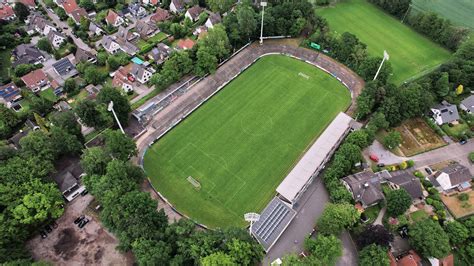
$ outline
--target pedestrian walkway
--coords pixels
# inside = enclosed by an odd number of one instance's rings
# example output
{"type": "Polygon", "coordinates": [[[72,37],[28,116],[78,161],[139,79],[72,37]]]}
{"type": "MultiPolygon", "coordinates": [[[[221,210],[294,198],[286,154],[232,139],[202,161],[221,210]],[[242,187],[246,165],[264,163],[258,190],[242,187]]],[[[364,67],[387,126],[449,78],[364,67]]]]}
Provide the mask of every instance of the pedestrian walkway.
{"type": "Polygon", "coordinates": [[[385,214],[387,209],[385,205],[380,211],[377,217],[373,223],[375,225],[382,225],[383,218],[385,214]]]}

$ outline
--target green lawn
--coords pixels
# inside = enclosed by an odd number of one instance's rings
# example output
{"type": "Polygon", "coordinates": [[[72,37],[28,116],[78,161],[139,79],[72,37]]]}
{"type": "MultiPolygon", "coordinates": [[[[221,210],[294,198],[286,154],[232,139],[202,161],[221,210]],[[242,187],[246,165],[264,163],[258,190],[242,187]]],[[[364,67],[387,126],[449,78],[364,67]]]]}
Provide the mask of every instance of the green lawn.
{"type": "Polygon", "coordinates": [[[6,49],[4,50],[0,50],[0,80],[6,80],[10,78],[11,77],[10,72],[11,66],[11,62],[10,60],[12,49],[6,49]]]}
{"type": "Polygon", "coordinates": [[[151,147],[147,152],[144,159],[144,167],[154,186],[180,211],[188,215],[194,220],[212,227],[244,226],[243,214],[247,212],[261,211],[275,194],[275,189],[291,169],[301,155],[339,112],[344,110],[350,105],[350,93],[336,79],[314,67],[298,60],[279,55],[273,55],[262,58],[228,85],[218,94],[151,147]],[[186,179],[191,176],[200,183],[201,188],[197,189],[186,179]],[[298,74],[303,73],[307,78],[298,74]]]}
{"type": "Polygon", "coordinates": [[[47,88],[49,89],[44,90],[39,93],[40,96],[54,103],[58,101],[58,97],[55,94],[52,88],[47,88]]]}
{"type": "Polygon", "coordinates": [[[328,20],[331,29],[340,34],[346,31],[353,33],[363,42],[367,44],[369,54],[382,57],[384,49],[389,53],[394,75],[390,78],[392,82],[399,84],[432,69],[448,59],[450,55],[450,52],[421,35],[375,6],[363,0],[348,0],[339,3],[332,7],[317,9],[316,12],[328,20]]]}
{"type": "Polygon", "coordinates": [[[474,29],[474,19],[473,15],[474,9],[474,0],[413,0],[413,9],[416,11],[430,12],[429,11],[437,13],[445,18],[451,20],[454,24],[474,29]]]}

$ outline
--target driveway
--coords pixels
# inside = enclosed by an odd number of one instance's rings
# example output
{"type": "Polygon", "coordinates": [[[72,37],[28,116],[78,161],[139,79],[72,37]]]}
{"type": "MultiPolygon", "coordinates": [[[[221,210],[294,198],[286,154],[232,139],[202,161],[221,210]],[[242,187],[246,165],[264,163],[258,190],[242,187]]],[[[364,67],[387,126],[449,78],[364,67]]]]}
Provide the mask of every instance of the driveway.
{"type": "Polygon", "coordinates": [[[469,161],[468,156],[470,152],[474,152],[474,140],[469,140],[466,144],[462,145],[458,143],[453,143],[447,146],[411,157],[409,158],[415,161],[415,168],[422,168],[434,164],[445,161],[450,160],[456,161],[465,166],[469,168],[471,172],[474,172],[474,165],[469,161]]]}

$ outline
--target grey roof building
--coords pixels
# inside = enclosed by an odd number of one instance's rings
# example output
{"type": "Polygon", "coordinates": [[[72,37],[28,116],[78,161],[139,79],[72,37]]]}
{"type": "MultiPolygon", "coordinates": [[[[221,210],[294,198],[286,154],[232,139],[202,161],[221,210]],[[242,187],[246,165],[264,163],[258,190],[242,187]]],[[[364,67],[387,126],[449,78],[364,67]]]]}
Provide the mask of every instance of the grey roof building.
{"type": "Polygon", "coordinates": [[[397,172],[391,172],[391,178],[386,178],[387,183],[388,182],[392,189],[397,189],[404,188],[410,195],[413,201],[415,201],[424,198],[423,191],[421,184],[418,178],[413,175],[407,171],[401,171],[397,172]]]}
{"type": "Polygon", "coordinates": [[[385,198],[384,197],[381,187],[381,184],[384,179],[391,177],[388,171],[385,170],[380,172],[374,173],[370,171],[366,171],[347,176],[342,179],[343,184],[351,193],[353,197],[356,202],[360,202],[364,208],[366,208],[375,205],[385,198]]]}
{"type": "Polygon", "coordinates": [[[456,163],[448,166],[437,172],[434,176],[436,183],[433,182],[433,185],[443,190],[444,192],[449,193],[456,190],[461,191],[467,189],[471,187],[472,175],[467,167],[456,163]]]}
{"type": "Polygon", "coordinates": [[[137,22],[135,28],[136,32],[140,35],[141,38],[145,39],[149,37],[150,37],[157,32],[158,28],[155,24],[145,22],[141,20],[137,22]]]}
{"type": "Polygon", "coordinates": [[[472,95],[462,101],[460,105],[460,108],[468,113],[474,113],[474,95],[472,95]]]}
{"type": "Polygon", "coordinates": [[[150,51],[148,55],[158,64],[162,64],[170,55],[172,51],[172,50],[170,47],[163,43],[159,43],[157,46],[150,51]]]}
{"type": "Polygon", "coordinates": [[[96,56],[91,53],[91,52],[84,50],[80,48],[77,48],[75,55],[75,58],[77,62],[87,62],[94,63],[97,61],[96,56]]]}
{"type": "Polygon", "coordinates": [[[31,44],[21,44],[16,47],[12,52],[14,58],[13,67],[16,67],[17,65],[24,64],[38,64],[44,62],[46,57],[38,48],[31,44]]]}
{"type": "Polygon", "coordinates": [[[52,65],[55,72],[65,80],[66,79],[73,76],[77,75],[78,73],[77,69],[75,67],[67,57],[58,61],[52,65]]]}
{"type": "Polygon", "coordinates": [[[442,103],[432,108],[431,107],[432,114],[433,112],[433,117],[438,125],[455,122],[459,120],[459,114],[457,108],[457,106],[449,103],[445,101],[442,102],[442,103]]]}

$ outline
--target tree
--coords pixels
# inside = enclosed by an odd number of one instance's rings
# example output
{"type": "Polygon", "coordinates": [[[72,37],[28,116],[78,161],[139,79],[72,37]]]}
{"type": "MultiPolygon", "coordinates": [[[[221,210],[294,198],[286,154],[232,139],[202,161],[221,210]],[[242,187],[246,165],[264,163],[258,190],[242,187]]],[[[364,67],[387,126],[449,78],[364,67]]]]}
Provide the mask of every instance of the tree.
{"type": "Polygon", "coordinates": [[[382,225],[373,225],[371,224],[366,226],[364,231],[358,235],[357,240],[358,245],[362,247],[365,247],[374,244],[379,245],[377,246],[389,247],[390,242],[394,241],[393,240],[393,236],[390,231],[389,231],[382,225]]]}
{"type": "Polygon", "coordinates": [[[362,130],[358,130],[351,132],[347,137],[344,143],[348,143],[356,145],[362,149],[368,146],[369,144],[368,139],[368,135],[366,131],[362,130]]]}
{"type": "Polygon", "coordinates": [[[108,73],[106,71],[95,66],[90,66],[86,68],[84,72],[84,77],[87,83],[91,83],[92,84],[97,85],[104,82],[107,78],[108,77],[108,73]]]}
{"type": "Polygon", "coordinates": [[[62,21],[67,20],[68,16],[65,11],[65,10],[59,7],[56,7],[54,10],[54,11],[62,21]]]}
{"type": "Polygon", "coordinates": [[[400,189],[394,190],[389,191],[386,196],[387,206],[387,213],[393,217],[396,217],[405,213],[406,210],[410,207],[411,203],[412,202],[411,197],[405,189],[401,188],[400,189]]]}
{"type": "Polygon", "coordinates": [[[108,57],[108,56],[107,52],[103,51],[97,53],[97,63],[99,66],[103,66],[107,63],[108,57]]]}
{"type": "Polygon", "coordinates": [[[197,53],[197,60],[195,66],[195,74],[201,77],[205,76],[207,73],[211,73],[211,74],[215,73],[217,66],[217,58],[208,51],[208,49],[200,48],[197,53]]]}
{"type": "Polygon", "coordinates": [[[228,11],[230,8],[235,2],[235,0],[206,0],[206,3],[210,9],[214,12],[217,12],[222,14],[228,11]]]}
{"type": "Polygon", "coordinates": [[[79,5],[79,6],[83,8],[87,11],[93,10],[95,8],[94,3],[92,0],[80,0],[79,5]]]}
{"type": "Polygon", "coordinates": [[[107,165],[112,159],[108,153],[103,149],[99,147],[91,147],[93,148],[85,149],[81,159],[81,166],[83,167],[84,171],[87,175],[103,175],[106,173],[106,169],[107,165]]]}
{"type": "Polygon", "coordinates": [[[120,240],[119,250],[128,251],[134,241],[141,238],[159,241],[163,234],[168,222],[163,209],[157,210],[157,202],[151,199],[148,193],[136,190],[122,195],[116,198],[115,201],[109,203],[107,207],[100,213],[101,221],[117,235],[120,240]]]}
{"type": "Polygon", "coordinates": [[[263,256],[263,250],[260,245],[246,241],[234,238],[229,242],[227,244],[228,253],[231,258],[235,262],[239,265],[255,265],[259,264],[261,259],[263,256]]]}
{"type": "Polygon", "coordinates": [[[326,236],[322,235],[318,235],[315,240],[309,237],[305,239],[304,245],[305,249],[310,253],[310,256],[314,257],[323,265],[335,265],[338,259],[342,254],[342,246],[341,242],[338,238],[333,235],[326,236]]]}
{"type": "Polygon", "coordinates": [[[242,3],[242,4],[238,6],[236,14],[237,19],[239,28],[239,32],[241,33],[241,38],[247,40],[249,40],[251,36],[255,33],[257,26],[257,22],[255,16],[256,16],[255,12],[251,6],[246,3],[242,3]]]}
{"type": "Polygon", "coordinates": [[[357,163],[362,161],[361,149],[359,146],[349,143],[345,143],[340,146],[340,147],[337,152],[337,154],[344,157],[348,166],[349,164],[351,168],[357,163]]]}
{"type": "MultiPolygon", "coordinates": [[[[112,100],[114,105],[113,107],[117,116],[119,120],[123,126],[128,126],[129,113],[131,112],[131,108],[128,100],[126,96],[122,95],[118,90],[112,87],[106,86],[97,94],[97,101],[107,106],[112,100]]],[[[109,117],[112,118],[113,113],[109,112],[109,117]]]]}
{"type": "Polygon", "coordinates": [[[14,11],[16,15],[19,19],[19,20],[23,22],[26,20],[30,13],[29,9],[23,3],[19,2],[16,2],[14,6],[14,11]]]}
{"type": "Polygon", "coordinates": [[[137,239],[132,244],[133,255],[134,254],[137,260],[139,265],[167,265],[171,258],[171,254],[172,250],[169,244],[162,241],[149,240],[145,239],[137,239]]]}
{"type": "Polygon", "coordinates": [[[218,24],[211,29],[209,31],[205,38],[200,41],[199,45],[201,50],[201,45],[209,53],[215,56],[220,60],[224,58],[229,55],[230,51],[230,44],[225,29],[222,25],[218,24]]]}
{"type": "Polygon", "coordinates": [[[463,85],[460,84],[456,89],[455,91],[456,95],[460,95],[464,92],[464,88],[463,85]]]}
{"type": "Polygon", "coordinates": [[[63,111],[65,112],[60,112],[51,118],[51,123],[55,126],[60,128],[66,132],[75,136],[82,142],[83,141],[83,137],[80,124],[77,121],[77,119],[73,111],[63,111]]]}
{"type": "Polygon", "coordinates": [[[76,155],[80,153],[83,146],[80,140],[76,136],[69,133],[63,129],[59,127],[52,127],[50,131],[50,141],[53,149],[58,156],[63,155],[76,155]]]}
{"type": "Polygon", "coordinates": [[[9,136],[13,131],[13,130],[21,121],[18,117],[16,113],[12,110],[6,107],[5,105],[1,104],[0,107],[0,138],[5,139],[9,137],[9,136]]]}
{"type": "Polygon", "coordinates": [[[16,65],[14,72],[15,76],[17,77],[21,77],[29,73],[35,69],[35,66],[31,64],[21,64],[17,66],[16,65]]]}
{"type": "Polygon", "coordinates": [[[97,128],[102,128],[105,126],[109,125],[109,120],[111,123],[111,119],[106,119],[103,113],[99,109],[96,102],[86,99],[79,102],[76,106],[75,110],[76,114],[80,117],[81,121],[87,126],[97,128]]]}
{"type": "Polygon", "coordinates": [[[134,141],[129,137],[118,130],[114,130],[106,133],[105,138],[105,147],[109,154],[114,158],[124,161],[128,160],[131,157],[137,154],[136,145],[134,141]]]}
{"type": "Polygon", "coordinates": [[[28,97],[30,101],[30,109],[34,112],[44,115],[50,112],[52,108],[53,104],[53,102],[48,99],[44,97],[37,97],[33,95],[30,97],[28,97]]]}
{"type": "Polygon", "coordinates": [[[51,183],[43,183],[38,179],[33,179],[29,182],[22,184],[25,194],[19,198],[17,205],[13,209],[13,216],[19,223],[26,224],[36,224],[44,221],[50,217],[54,219],[59,218],[62,214],[64,210],[61,206],[64,202],[60,193],[55,184],[51,183]]]}
{"type": "Polygon", "coordinates": [[[110,69],[113,70],[117,70],[120,66],[121,65],[119,59],[115,56],[109,56],[107,60],[107,63],[110,69]]]}
{"type": "Polygon", "coordinates": [[[389,123],[386,119],[384,114],[380,112],[377,112],[376,114],[375,112],[370,120],[370,124],[374,126],[378,129],[388,129],[389,127],[389,123]]]}
{"type": "Polygon", "coordinates": [[[449,242],[449,238],[447,234],[443,231],[442,227],[436,222],[430,219],[425,219],[410,226],[409,231],[409,240],[411,245],[425,257],[434,257],[439,259],[446,257],[450,253],[451,249],[449,242]]]}
{"type": "Polygon", "coordinates": [[[325,208],[322,214],[317,222],[317,227],[319,232],[325,235],[329,235],[331,234],[335,235],[339,235],[344,229],[352,227],[358,220],[360,215],[356,209],[352,205],[347,203],[341,204],[337,204],[329,203],[325,208]]]}
{"type": "Polygon", "coordinates": [[[402,140],[401,134],[397,131],[394,130],[390,132],[383,138],[383,143],[385,147],[386,148],[391,150],[399,146],[402,140]]]}
{"type": "Polygon", "coordinates": [[[450,240],[450,241],[453,245],[457,246],[467,240],[469,236],[469,232],[467,228],[461,223],[457,221],[453,221],[445,224],[444,229],[450,240]]]}
{"type": "Polygon", "coordinates": [[[37,130],[39,131],[32,131],[26,136],[20,139],[21,151],[24,158],[28,158],[38,156],[46,160],[52,161],[57,156],[57,152],[54,148],[51,142],[49,137],[43,131],[37,130]]]}
{"type": "Polygon", "coordinates": [[[63,87],[63,90],[67,93],[72,93],[76,91],[78,89],[76,85],[76,81],[72,78],[67,78],[63,87]]]}
{"type": "Polygon", "coordinates": [[[440,97],[443,97],[448,95],[450,90],[449,81],[449,75],[447,72],[443,72],[439,78],[436,82],[435,86],[437,95],[440,97]]]}
{"type": "Polygon", "coordinates": [[[217,252],[209,255],[201,259],[200,264],[204,266],[217,266],[219,265],[224,266],[229,266],[238,265],[232,259],[232,257],[222,252],[217,252]]]}
{"type": "Polygon", "coordinates": [[[368,265],[381,266],[389,266],[390,262],[389,258],[387,254],[387,249],[383,247],[375,245],[376,244],[372,244],[368,246],[367,246],[360,251],[359,254],[359,265],[370,266],[368,265]]]}

